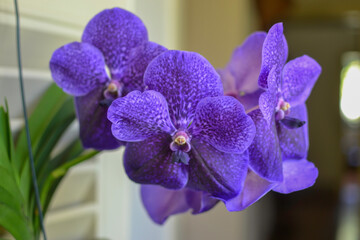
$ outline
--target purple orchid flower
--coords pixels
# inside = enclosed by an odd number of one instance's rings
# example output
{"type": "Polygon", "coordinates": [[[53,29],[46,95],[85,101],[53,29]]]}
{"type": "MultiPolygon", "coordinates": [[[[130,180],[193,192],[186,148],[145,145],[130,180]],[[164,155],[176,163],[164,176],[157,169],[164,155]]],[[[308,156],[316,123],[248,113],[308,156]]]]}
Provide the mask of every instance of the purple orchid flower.
{"type": "Polygon", "coordinates": [[[50,61],[50,67],[53,79],[64,91],[74,96],[77,115],[80,123],[80,137],[85,148],[106,149],[114,149],[123,144],[111,134],[111,125],[106,116],[108,107],[114,99],[123,96],[134,90],[143,90],[145,87],[143,83],[143,75],[149,62],[166,49],[158,44],[148,41],[147,31],[141,20],[133,14],[123,9],[113,8],[101,12],[91,19],[84,31],[82,37],[82,42],[72,42],[61,47],[54,52],[50,61]],[[110,76],[106,73],[106,66],[109,70],[110,76]]]}
{"type": "MultiPolygon", "coordinates": [[[[112,123],[112,132],[117,139],[128,142],[125,150],[124,159],[125,170],[130,179],[138,183],[159,185],[165,188],[174,190],[187,189],[207,193],[211,196],[225,201],[234,197],[241,191],[247,173],[248,163],[248,154],[246,150],[251,143],[255,133],[255,128],[251,118],[247,116],[241,103],[232,97],[223,96],[223,88],[218,74],[206,59],[197,53],[178,51],[173,50],[161,54],[150,63],[144,75],[144,81],[149,90],[143,92],[133,91],[126,96],[113,101],[108,111],[108,118],[112,123]]],[[[146,190],[142,197],[146,206],[153,193],[146,190]]]]}
{"type": "Polygon", "coordinates": [[[307,112],[305,103],[321,71],[319,64],[311,58],[305,55],[286,63],[288,52],[286,40],[283,34],[283,25],[279,22],[271,28],[268,33],[258,32],[249,36],[242,46],[238,47],[234,52],[230,62],[225,69],[219,70],[224,85],[225,95],[233,96],[243,103],[249,116],[253,119],[257,132],[253,142],[249,148],[249,172],[243,190],[237,197],[225,203],[229,211],[234,211],[242,210],[256,201],[269,191],[272,190],[284,193],[288,193],[306,188],[313,185],[318,175],[317,168],[306,159],[309,144],[308,139],[307,112]]]}

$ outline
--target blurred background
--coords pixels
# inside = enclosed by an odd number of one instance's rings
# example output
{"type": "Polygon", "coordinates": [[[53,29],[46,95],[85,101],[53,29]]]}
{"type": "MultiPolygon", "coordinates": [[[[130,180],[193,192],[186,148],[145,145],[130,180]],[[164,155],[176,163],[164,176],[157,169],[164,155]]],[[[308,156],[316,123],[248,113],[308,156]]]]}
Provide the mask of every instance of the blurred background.
{"type": "MultiPolygon", "coordinates": [[[[309,115],[310,147],[308,159],[319,168],[319,178],[312,188],[287,195],[271,193],[244,211],[229,213],[222,204],[218,204],[214,210],[194,217],[189,213],[170,218],[162,227],[151,222],[141,205],[138,186],[128,180],[122,167],[122,150],[103,153],[95,159],[73,169],[64,181],[56,196],[46,220],[49,239],[80,239],[169,240],[216,239],[277,240],[281,239],[348,240],[360,239],[360,214],[359,159],[360,53],[360,14],[360,1],[356,0],[188,0],[54,0],[19,0],[21,18],[22,50],[27,101],[30,109],[51,81],[48,65],[52,52],[60,46],[73,41],[79,41],[84,27],[89,19],[105,8],[118,6],[134,12],[145,22],[149,32],[150,40],[160,43],[170,49],[179,49],[198,52],[204,56],[218,69],[226,65],[233,51],[251,32],[261,30],[267,31],[273,23],[282,21],[289,48],[289,60],[307,53],[322,65],[323,71],[307,102],[309,115]]],[[[17,78],[13,2],[9,0],[0,0],[0,98],[2,103],[5,96],[9,101],[11,120],[14,131],[22,122],[19,89],[17,78]]],[[[72,134],[77,134],[77,127],[75,122],[72,134]]]]}

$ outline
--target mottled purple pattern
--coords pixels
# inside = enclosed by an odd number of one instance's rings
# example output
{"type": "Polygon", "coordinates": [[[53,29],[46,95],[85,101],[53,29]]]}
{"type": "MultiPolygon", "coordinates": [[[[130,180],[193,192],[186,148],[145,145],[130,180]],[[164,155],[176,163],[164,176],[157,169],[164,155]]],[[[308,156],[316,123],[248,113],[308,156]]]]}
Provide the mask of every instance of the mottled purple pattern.
{"type": "Polygon", "coordinates": [[[127,143],[124,158],[124,162],[125,170],[130,179],[138,183],[147,184],[156,184],[171,189],[180,189],[184,187],[188,180],[188,166],[181,163],[174,163],[171,156],[172,152],[169,147],[171,140],[170,134],[163,134],[148,138],[145,141],[132,143],[127,143]]]}
{"type": "Polygon", "coordinates": [[[275,125],[275,121],[269,126],[263,117],[260,110],[256,110],[249,113],[249,115],[253,120],[255,124],[256,128],[256,134],[254,139],[252,143],[249,148],[249,154],[250,152],[249,161],[250,165],[253,170],[262,177],[270,181],[282,181],[282,165],[281,154],[275,125]]]}
{"type": "Polygon", "coordinates": [[[197,106],[195,117],[189,131],[191,131],[194,137],[201,139],[221,151],[232,153],[242,153],[248,148],[251,143],[256,131],[254,124],[250,117],[245,112],[243,107],[239,101],[232,97],[228,96],[223,96],[219,97],[205,98],[201,100],[197,106]]]}
{"type": "Polygon", "coordinates": [[[132,91],[137,90],[141,90],[145,89],[145,85],[143,81],[143,76],[146,69],[149,63],[157,56],[168,49],[158,44],[151,42],[147,42],[135,48],[130,51],[129,60],[129,65],[125,67],[122,73],[121,81],[124,85],[123,93],[122,91],[123,96],[132,91]]]}
{"type": "Polygon", "coordinates": [[[246,176],[248,163],[248,153],[246,152],[242,154],[232,154],[219,151],[203,141],[193,138],[192,141],[192,149],[189,153],[191,159],[189,163],[189,178],[188,187],[193,189],[208,192],[212,196],[223,200],[227,200],[237,195],[241,191],[246,176]]]}
{"type": "Polygon", "coordinates": [[[305,55],[288,62],[285,66],[283,70],[282,89],[282,95],[286,101],[290,102],[291,106],[296,106],[302,103],[304,103],[309,96],[312,89],[315,83],[321,72],[321,68],[319,64],[309,56],[305,55]]]}
{"type": "Polygon", "coordinates": [[[115,137],[120,140],[129,142],[142,141],[149,137],[163,132],[171,134],[176,131],[170,120],[168,108],[165,98],[159,93],[155,91],[150,90],[142,93],[139,91],[133,91],[126,96],[115,100],[108,109],[108,119],[113,123],[112,128],[112,132],[115,137]]]}
{"type": "Polygon", "coordinates": [[[243,189],[241,193],[236,197],[225,202],[225,205],[228,211],[239,211],[243,210],[257,201],[272,189],[277,183],[267,181],[259,176],[255,173],[253,171],[249,170],[247,175],[243,189]]]}
{"type": "Polygon", "coordinates": [[[294,107],[290,109],[290,117],[296,118],[303,121],[307,121],[305,125],[299,128],[295,129],[289,129],[280,123],[277,123],[277,129],[282,155],[284,159],[301,159],[306,157],[309,146],[308,133],[308,122],[306,104],[301,104],[301,105],[294,107]]]}
{"type": "Polygon", "coordinates": [[[92,44],[102,52],[105,58],[105,61],[109,68],[113,78],[117,78],[118,75],[121,75],[122,68],[128,64],[130,50],[144,43],[148,38],[147,30],[141,20],[133,14],[123,9],[117,8],[103,10],[90,20],[85,29],[82,37],[82,41],[92,44]]]}
{"type": "Polygon", "coordinates": [[[273,190],[277,192],[287,194],[296,191],[302,190],[306,188],[311,187],[315,182],[318,176],[318,170],[313,163],[306,160],[307,159],[297,160],[290,159],[283,162],[283,171],[284,179],[282,183],[274,188],[273,190]]]}
{"type": "Polygon", "coordinates": [[[280,75],[277,74],[275,67],[273,67],[268,76],[268,89],[266,92],[262,93],[259,99],[259,107],[263,115],[269,126],[274,122],[275,112],[278,102],[278,97],[277,95],[278,87],[277,83],[280,76],[280,75]]]}
{"type": "Polygon", "coordinates": [[[172,50],[164,53],[155,58],[149,65],[144,75],[144,81],[147,86],[148,84],[149,89],[157,91],[163,94],[167,101],[169,106],[170,117],[177,129],[185,129],[191,122],[195,114],[195,110],[197,105],[200,100],[206,97],[213,97],[223,95],[223,90],[220,78],[216,71],[206,59],[197,53],[172,50]]]}
{"type": "Polygon", "coordinates": [[[185,188],[180,190],[173,190],[164,188],[160,186],[154,185],[141,185],[141,196],[143,204],[148,213],[151,218],[155,223],[162,224],[166,221],[169,216],[187,211],[190,208],[188,204],[186,195],[187,191],[185,188]]]}
{"type": "Polygon", "coordinates": [[[108,78],[105,69],[105,64],[103,55],[98,49],[86,43],[73,42],[65,45],[58,49],[54,52],[50,61],[50,68],[52,77],[59,87],[60,87],[66,92],[75,96],[82,96],[87,94],[91,91],[107,82],[108,78]]]}
{"type": "Polygon", "coordinates": [[[204,192],[200,191],[195,191],[188,189],[187,188],[186,195],[186,199],[189,206],[193,209],[192,214],[197,214],[205,212],[213,208],[213,207],[220,201],[216,199],[211,197],[209,193],[204,192]]]}
{"type": "Polygon", "coordinates": [[[82,142],[84,148],[92,148],[100,150],[107,149],[115,149],[123,144],[112,135],[111,130],[111,123],[106,116],[108,107],[99,105],[99,102],[103,93],[103,87],[99,87],[86,95],[79,97],[75,97],[75,104],[77,115],[80,124],[80,138],[82,142]]]}
{"type": "Polygon", "coordinates": [[[287,45],[285,44],[283,32],[283,27],[282,23],[277,23],[272,26],[269,31],[264,42],[262,52],[262,62],[261,69],[258,81],[259,86],[263,88],[268,88],[267,79],[269,74],[274,65],[275,65],[277,74],[281,74],[280,73],[286,61],[286,57],[288,50],[286,49],[287,45]]]}
{"type": "Polygon", "coordinates": [[[266,32],[255,32],[246,39],[242,45],[234,50],[232,57],[227,67],[230,71],[236,80],[235,84],[237,92],[242,91],[246,93],[252,93],[258,89],[258,84],[257,80],[260,72],[262,52],[262,47],[266,36],[266,32]]]}

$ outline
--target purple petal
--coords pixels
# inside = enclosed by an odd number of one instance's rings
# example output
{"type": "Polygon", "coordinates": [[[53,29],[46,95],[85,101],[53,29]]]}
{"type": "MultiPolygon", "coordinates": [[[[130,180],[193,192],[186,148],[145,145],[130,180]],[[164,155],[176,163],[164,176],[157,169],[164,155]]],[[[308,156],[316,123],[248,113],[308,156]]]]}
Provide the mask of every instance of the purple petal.
{"type": "Polygon", "coordinates": [[[289,102],[292,106],[296,106],[302,103],[304,103],[309,96],[313,87],[321,72],[321,68],[319,64],[309,56],[305,55],[288,62],[285,66],[283,70],[282,91],[283,96],[285,100],[289,102]]]}
{"type": "Polygon", "coordinates": [[[287,51],[287,46],[284,41],[283,28],[283,23],[277,23],[271,27],[267,35],[263,45],[262,54],[262,63],[259,77],[258,82],[259,86],[263,88],[268,88],[267,78],[271,70],[275,65],[277,74],[281,74],[280,73],[285,63],[288,50],[287,51]]]}
{"type": "Polygon", "coordinates": [[[113,136],[111,132],[111,122],[107,118],[107,113],[108,107],[100,105],[99,101],[100,102],[103,98],[103,88],[99,87],[88,94],[84,96],[79,97],[75,97],[75,103],[77,115],[80,125],[80,138],[82,142],[84,148],[92,148],[100,150],[111,149],[115,149],[119,147],[122,143],[113,136]]]}
{"type": "Polygon", "coordinates": [[[129,63],[128,67],[124,68],[123,74],[121,80],[124,86],[123,96],[132,91],[137,90],[141,90],[141,91],[145,90],[145,85],[143,81],[143,76],[146,69],[149,63],[157,56],[167,50],[166,48],[162,46],[152,42],[147,42],[140,46],[131,50],[129,58],[129,63]]]}
{"type": "Polygon", "coordinates": [[[172,162],[172,152],[169,146],[172,141],[170,135],[166,134],[156,135],[141,142],[129,143],[127,144],[124,156],[124,162],[125,170],[130,179],[138,183],[145,184],[153,184],[160,185],[166,188],[175,189],[180,189],[184,187],[188,180],[188,166],[181,163],[172,162]]]}
{"type": "Polygon", "coordinates": [[[263,117],[260,110],[256,110],[249,113],[249,115],[253,120],[255,124],[256,128],[256,134],[254,139],[252,143],[249,148],[249,152],[250,154],[249,158],[251,167],[253,171],[262,177],[269,181],[282,181],[282,164],[281,155],[276,129],[274,120],[270,127],[263,117]]]}
{"type": "Polygon", "coordinates": [[[238,90],[236,87],[236,82],[234,76],[233,76],[228,68],[223,68],[225,69],[217,69],[218,74],[219,74],[223,85],[224,93],[225,95],[232,96],[236,98],[239,94],[238,90]]]}
{"type": "Polygon", "coordinates": [[[282,183],[274,188],[273,190],[277,192],[287,194],[296,191],[302,190],[306,188],[311,187],[315,182],[318,176],[318,170],[313,163],[306,160],[307,159],[297,160],[292,159],[284,161],[283,166],[283,171],[284,179],[282,183]]]}
{"type": "Polygon", "coordinates": [[[169,216],[187,211],[190,207],[187,203],[186,193],[187,191],[185,188],[180,190],[173,190],[164,188],[160,186],[154,185],[141,185],[141,196],[143,204],[149,215],[153,221],[159,224],[163,224],[169,216]]]}
{"type": "Polygon", "coordinates": [[[216,71],[206,59],[197,53],[172,50],[164,53],[155,58],[149,65],[144,75],[144,82],[150,89],[162,93],[168,102],[171,119],[177,129],[182,128],[186,128],[191,122],[195,114],[195,110],[197,105],[200,100],[206,97],[213,97],[223,95],[223,90],[220,78],[216,71]]]}
{"type": "Polygon", "coordinates": [[[244,187],[241,193],[236,197],[225,202],[225,205],[228,211],[239,211],[243,210],[257,201],[272,189],[277,183],[270,182],[262,178],[255,173],[249,169],[245,182],[244,187]]]}
{"type": "Polygon", "coordinates": [[[254,137],[256,130],[252,120],[246,113],[240,102],[234,98],[229,96],[206,98],[200,101],[197,107],[194,121],[189,130],[192,132],[193,136],[203,140],[217,149],[224,152],[235,153],[242,153],[249,147],[254,137]]]}
{"type": "Polygon", "coordinates": [[[200,191],[195,191],[188,189],[187,188],[186,196],[187,202],[189,206],[193,209],[192,214],[198,214],[204,212],[205,212],[213,208],[213,207],[220,201],[216,199],[211,197],[209,193],[204,192],[200,191]]]}
{"type": "Polygon", "coordinates": [[[262,93],[264,93],[264,90],[260,89],[258,89],[258,90],[252,93],[237,97],[237,98],[244,107],[245,111],[248,112],[252,111],[253,110],[259,106],[259,99],[262,93]]]}
{"type": "Polygon", "coordinates": [[[268,78],[268,90],[260,95],[259,102],[259,107],[263,115],[269,126],[271,125],[274,120],[275,111],[278,103],[278,97],[277,95],[278,91],[277,84],[280,74],[279,76],[276,72],[275,66],[270,72],[268,78]]]}
{"type": "Polygon", "coordinates": [[[220,199],[227,200],[237,195],[241,191],[246,176],[248,163],[248,153],[246,152],[242,154],[232,154],[219,151],[207,143],[193,137],[192,142],[192,149],[189,153],[191,159],[189,163],[189,178],[188,187],[196,190],[208,192],[212,196],[220,199]]]}
{"type": "Polygon", "coordinates": [[[164,97],[159,92],[149,90],[142,93],[138,91],[134,91],[128,94],[127,96],[114,100],[108,111],[108,119],[113,123],[112,130],[113,135],[119,140],[131,142],[138,141],[142,141],[149,137],[163,132],[171,134],[175,131],[175,129],[170,120],[167,103],[164,97]]]}
{"type": "Polygon", "coordinates": [[[290,109],[290,113],[289,116],[298,119],[302,121],[306,121],[305,125],[299,128],[295,129],[289,129],[285,126],[283,126],[280,122],[277,127],[279,139],[282,155],[284,159],[301,159],[306,157],[309,146],[308,131],[308,122],[306,104],[302,104],[290,109]]]}
{"type": "Polygon", "coordinates": [[[102,53],[96,48],[89,44],[76,42],[72,42],[59,48],[54,52],[50,61],[50,68],[52,77],[59,87],[60,87],[66,92],[75,96],[83,96],[98,87],[104,85],[105,82],[109,81],[105,69],[105,62],[102,53]]]}
{"type": "Polygon", "coordinates": [[[123,9],[117,8],[103,10],[90,20],[85,29],[82,37],[82,41],[92,44],[102,52],[105,58],[105,61],[109,68],[113,78],[117,78],[121,73],[122,68],[128,64],[128,60],[131,49],[140,45],[148,40],[147,30],[141,20],[133,14],[123,9]]]}
{"type": "Polygon", "coordinates": [[[258,89],[258,83],[257,81],[259,76],[261,64],[262,54],[262,47],[266,36],[266,32],[256,32],[249,36],[242,45],[234,50],[232,57],[227,67],[228,67],[235,79],[237,92],[242,91],[246,93],[252,93],[258,89]]]}

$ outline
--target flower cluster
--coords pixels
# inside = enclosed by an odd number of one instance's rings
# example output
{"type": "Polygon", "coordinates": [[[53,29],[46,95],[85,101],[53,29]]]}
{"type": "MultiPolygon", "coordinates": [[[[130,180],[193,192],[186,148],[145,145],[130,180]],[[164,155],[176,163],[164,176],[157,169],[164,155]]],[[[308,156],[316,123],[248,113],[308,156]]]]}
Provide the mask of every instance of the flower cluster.
{"type": "Polygon", "coordinates": [[[313,186],[318,174],[317,168],[307,160],[308,140],[307,115],[305,102],[321,71],[320,66],[311,57],[303,56],[286,63],[288,50],[281,23],[274,25],[268,33],[258,32],[251,35],[243,44],[234,51],[232,58],[226,68],[216,71],[206,59],[197,53],[167,49],[155,43],[148,41],[146,28],[138,17],[122,9],[116,8],[100,12],[86,26],[81,42],[73,42],[56,50],[49,64],[55,82],[66,92],[75,96],[75,103],[80,124],[80,136],[85,148],[113,149],[125,144],[124,164],[126,172],[130,179],[141,184],[141,194],[144,205],[150,216],[156,223],[163,223],[170,215],[191,210],[195,214],[209,210],[221,200],[230,212],[243,210],[271,190],[283,193],[288,193],[313,186]]]}

